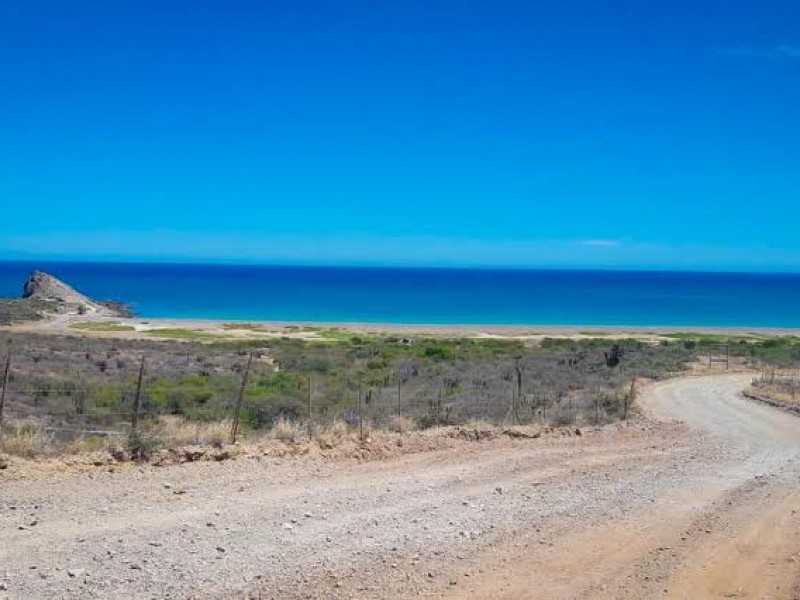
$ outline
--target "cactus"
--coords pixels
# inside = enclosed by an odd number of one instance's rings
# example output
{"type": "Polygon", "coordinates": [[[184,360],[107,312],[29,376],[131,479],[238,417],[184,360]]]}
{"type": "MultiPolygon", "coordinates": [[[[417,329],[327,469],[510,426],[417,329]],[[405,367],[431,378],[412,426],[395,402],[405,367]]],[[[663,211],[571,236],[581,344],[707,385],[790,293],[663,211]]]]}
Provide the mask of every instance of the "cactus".
{"type": "Polygon", "coordinates": [[[609,352],[604,352],[605,359],[607,367],[612,368],[616,367],[619,365],[624,354],[624,348],[619,344],[614,344],[609,352]]]}

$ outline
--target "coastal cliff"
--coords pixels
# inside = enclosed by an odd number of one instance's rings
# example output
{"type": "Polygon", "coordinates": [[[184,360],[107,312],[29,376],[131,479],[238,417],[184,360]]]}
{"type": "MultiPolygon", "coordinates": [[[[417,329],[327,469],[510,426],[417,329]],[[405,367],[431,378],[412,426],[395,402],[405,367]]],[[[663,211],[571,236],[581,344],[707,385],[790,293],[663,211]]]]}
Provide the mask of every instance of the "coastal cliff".
{"type": "Polygon", "coordinates": [[[52,303],[61,312],[78,312],[82,314],[113,315],[112,311],[98,302],[92,300],[65,283],[50,274],[40,271],[34,271],[24,283],[22,298],[42,301],[52,303]]]}
{"type": "Polygon", "coordinates": [[[0,300],[0,325],[6,325],[45,318],[58,314],[76,314],[103,317],[122,317],[131,316],[127,306],[116,302],[101,302],[92,299],[50,274],[39,270],[32,272],[24,284],[21,298],[0,300]]]}

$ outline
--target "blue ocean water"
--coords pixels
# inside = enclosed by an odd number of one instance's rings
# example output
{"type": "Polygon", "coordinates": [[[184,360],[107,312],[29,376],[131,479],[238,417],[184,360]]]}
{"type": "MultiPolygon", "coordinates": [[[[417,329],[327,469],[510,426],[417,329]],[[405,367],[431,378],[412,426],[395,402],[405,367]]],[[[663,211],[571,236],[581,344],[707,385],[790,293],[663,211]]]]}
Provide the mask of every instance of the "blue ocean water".
{"type": "Polygon", "coordinates": [[[0,296],[18,296],[30,270],[39,269],[52,273],[93,298],[117,300],[131,304],[136,314],[144,317],[321,322],[529,325],[800,327],[800,275],[604,271],[444,269],[100,263],[0,262],[0,296]]]}

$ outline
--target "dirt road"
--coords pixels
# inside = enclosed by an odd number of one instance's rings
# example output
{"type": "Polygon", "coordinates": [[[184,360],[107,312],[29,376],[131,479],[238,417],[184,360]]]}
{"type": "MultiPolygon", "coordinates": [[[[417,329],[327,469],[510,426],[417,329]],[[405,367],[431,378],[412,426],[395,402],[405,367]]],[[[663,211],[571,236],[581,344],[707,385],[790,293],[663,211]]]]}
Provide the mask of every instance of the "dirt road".
{"type": "Polygon", "coordinates": [[[672,381],[652,386],[641,401],[648,418],[574,437],[466,442],[450,449],[373,462],[265,458],[81,475],[57,479],[0,483],[0,593],[15,598],[158,597],[338,597],[663,598],[745,597],[754,598],[800,598],[800,419],[739,397],[746,376],[720,376],[672,381]]]}

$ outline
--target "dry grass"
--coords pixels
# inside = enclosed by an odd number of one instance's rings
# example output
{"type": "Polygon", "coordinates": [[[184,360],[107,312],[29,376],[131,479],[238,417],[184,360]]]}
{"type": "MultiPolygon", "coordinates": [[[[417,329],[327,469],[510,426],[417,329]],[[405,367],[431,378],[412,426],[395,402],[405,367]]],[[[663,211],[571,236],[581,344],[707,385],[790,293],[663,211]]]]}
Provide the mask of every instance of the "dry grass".
{"type": "Polygon", "coordinates": [[[64,454],[74,455],[98,452],[108,452],[112,449],[118,447],[120,442],[120,438],[116,436],[81,436],[67,442],[59,447],[59,451],[64,454]]]}
{"type": "Polygon", "coordinates": [[[299,442],[308,435],[307,430],[297,422],[281,417],[275,423],[269,433],[269,436],[279,441],[290,444],[294,444],[299,442]]]}
{"type": "Polygon", "coordinates": [[[179,416],[160,416],[157,424],[158,434],[165,447],[196,446],[209,446],[220,447],[229,441],[232,423],[229,419],[213,422],[202,422],[188,421],[184,418],[179,416]]]}
{"type": "Polygon", "coordinates": [[[263,439],[267,441],[278,441],[284,444],[295,446],[311,444],[315,444],[322,449],[331,449],[339,446],[352,437],[349,426],[343,421],[337,419],[324,424],[310,423],[304,423],[283,418],[279,418],[263,439]]]}
{"type": "MultiPolygon", "coordinates": [[[[130,460],[151,461],[155,464],[168,464],[162,461],[183,460],[184,452],[194,460],[201,455],[216,460],[214,452],[229,452],[231,421],[193,422],[179,416],[169,415],[142,423],[137,433],[125,437],[88,435],[66,440],[59,440],[32,421],[14,421],[4,424],[0,438],[0,454],[35,461],[43,459],[73,461],[85,461],[89,464],[113,464],[130,460]]],[[[539,437],[527,434],[528,427],[500,428],[484,420],[473,420],[464,426],[420,430],[411,417],[393,417],[389,428],[373,428],[371,423],[365,423],[363,440],[359,435],[359,430],[338,419],[323,423],[302,422],[283,418],[277,420],[269,431],[243,436],[238,451],[268,453],[277,456],[315,454],[323,451],[326,456],[352,456],[360,459],[392,456],[409,443],[409,451],[417,446],[430,449],[454,439],[482,441],[505,434],[515,437],[539,437]]]]}
{"type": "Polygon", "coordinates": [[[416,429],[416,424],[414,420],[405,416],[394,415],[391,419],[389,425],[389,430],[394,432],[403,433],[416,429]]]}
{"type": "MultiPolygon", "coordinates": [[[[109,454],[125,445],[125,438],[117,436],[85,435],[60,441],[32,421],[12,421],[4,424],[0,438],[0,453],[30,459],[79,455],[97,453],[109,454]]],[[[231,422],[227,420],[209,423],[190,422],[181,417],[173,416],[162,416],[158,420],[143,427],[140,437],[153,449],[174,449],[189,446],[207,446],[219,448],[228,442],[230,436],[231,422]]]]}
{"type": "Polygon", "coordinates": [[[781,386],[765,384],[759,384],[759,385],[751,387],[751,391],[757,395],[766,397],[780,404],[791,406],[800,405],[800,391],[793,392],[781,386]]]}
{"type": "Polygon", "coordinates": [[[330,449],[340,445],[347,438],[349,431],[347,424],[343,421],[339,420],[335,420],[330,423],[320,427],[316,427],[313,431],[313,438],[320,448],[326,449],[330,449]]]}
{"type": "MultiPolygon", "coordinates": [[[[213,440],[211,433],[215,427],[227,432],[227,423],[208,424],[203,432],[194,431],[177,417],[166,424],[151,420],[139,430],[139,437],[145,451],[138,461],[157,466],[174,465],[188,462],[229,460],[245,457],[323,457],[329,460],[353,460],[364,461],[387,460],[400,456],[442,450],[464,444],[491,442],[501,438],[519,440],[582,435],[576,428],[554,428],[528,425],[499,427],[479,420],[473,421],[465,426],[451,426],[399,432],[375,428],[365,440],[359,440],[358,430],[341,421],[315,425],[309,430],[308,423],[280,420],[270,432],[243,438],[241,444],[216,448],[190,443],[199,440],[213,440]],[[165,431],[175,435],[171,440],[164,439],[165,431]]],[[[122,449],[119,438],[77,440],[67,445],[57,445],[39,430],[23,424],[15,424],[13,435],[4,437],[8,445],[0,445],[0,481],[37,475],[46,476],[92,471],[99,468],[113,470],[130,468],[136,459],[130,448],[122,449]]]]}
{"type": "Polygon", "coordinates": [[[38,459],[48,457],[70,456],[100,452],[107,453],[113,448],[119,445],[121,438],[101,435],[83,435],[68,439],[59,439],[34,422],[27,420],[20,420],[5,423],[0,434],[0,453],[6,454],[29,459],[38,459]]]}
{"type": "Polygon", "coordinates": [[[464,425],[464,428],[469,429],[482,431],[485,430],[493,430],[498,427],[494,424],[484,419],[472,419],[464,425]]]}
{"type": "Polygon", "coordinates": [[[0,436],[0,452],[29,459],[44,455],[51,450],[51,437],[38,425],[29,421],[14,421],[4,424],[0,436]]]}

